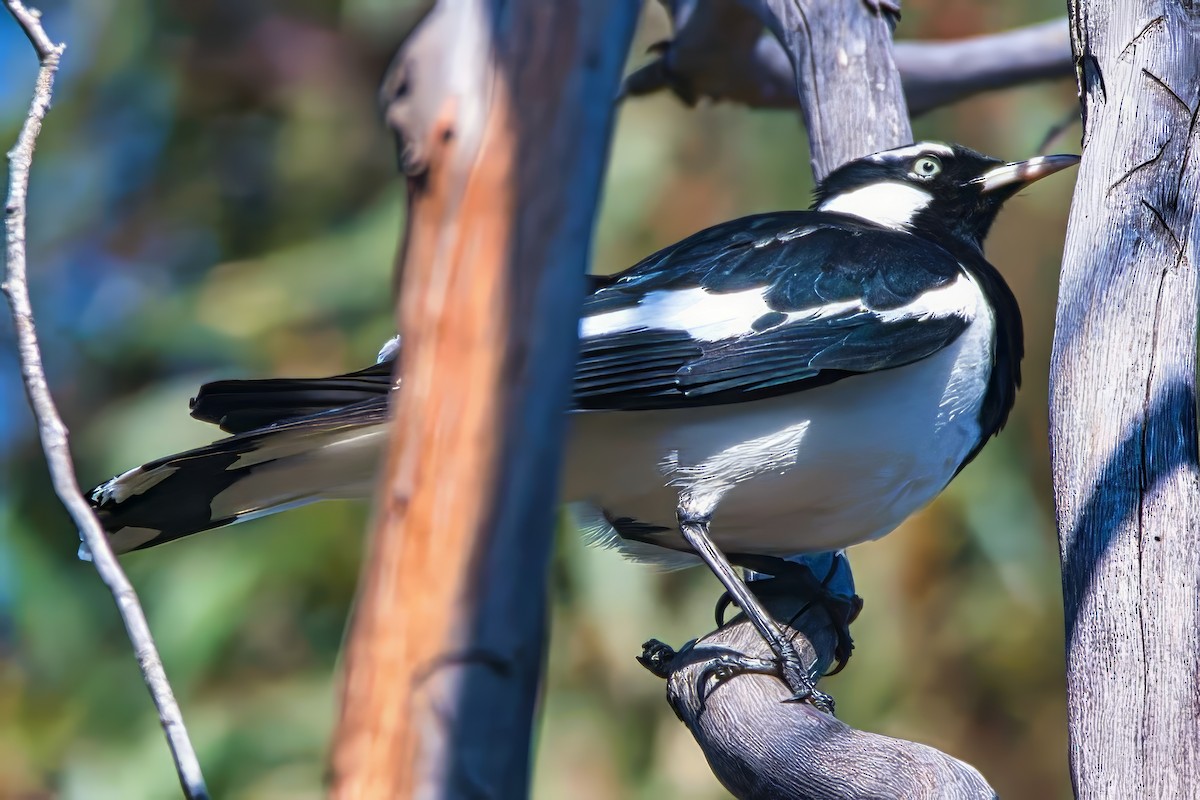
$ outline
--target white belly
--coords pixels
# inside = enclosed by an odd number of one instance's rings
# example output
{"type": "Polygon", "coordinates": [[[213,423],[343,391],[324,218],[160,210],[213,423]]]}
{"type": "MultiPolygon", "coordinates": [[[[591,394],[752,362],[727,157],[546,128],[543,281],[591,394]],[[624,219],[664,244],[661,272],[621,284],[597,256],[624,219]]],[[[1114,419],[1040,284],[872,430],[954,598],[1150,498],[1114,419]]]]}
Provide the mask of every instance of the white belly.
{"type": "Polygon", "coordinates": [[[598,512],[666,528],[664,545],[683,546],[674,529],[681,495],[694,507],[712,512],[712,536],[723,551],[786,555],[840,548],[885,535],[943,490],[980,439],[979,418],[991,356],[993,324],[985,310],[952,345],[922,361],[901,368],[852,377],[808,391],[755,402],[681,410],[591,413],[573,415],[563,494],[588,524],[602,524],[598,512]]]}

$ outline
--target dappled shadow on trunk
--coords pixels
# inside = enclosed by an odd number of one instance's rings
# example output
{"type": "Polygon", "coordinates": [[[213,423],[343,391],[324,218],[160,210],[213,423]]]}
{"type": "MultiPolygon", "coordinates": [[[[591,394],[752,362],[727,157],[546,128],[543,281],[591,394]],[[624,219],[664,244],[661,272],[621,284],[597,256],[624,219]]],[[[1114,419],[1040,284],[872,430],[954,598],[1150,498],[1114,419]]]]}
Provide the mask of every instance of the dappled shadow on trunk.
{"type": "Polygon", "coordinates": [[[1137,534],[1136,519],[1142,512],[1143,496],[1153,494],[1157,486],[1177,470],[1197,463],[1196,399],[1190,381],[1172,380],[1150,403],[1141,425],[1134,419],[1093,486],[1072,530],[1067,534],[1063,578],[1066,605],[1065,621],[1068,649],[1074,644],[1078,612],[1095,588],[1095,577],[1100,563],[1118,535],[1125,531],[1132,535],[1137,534]]]}

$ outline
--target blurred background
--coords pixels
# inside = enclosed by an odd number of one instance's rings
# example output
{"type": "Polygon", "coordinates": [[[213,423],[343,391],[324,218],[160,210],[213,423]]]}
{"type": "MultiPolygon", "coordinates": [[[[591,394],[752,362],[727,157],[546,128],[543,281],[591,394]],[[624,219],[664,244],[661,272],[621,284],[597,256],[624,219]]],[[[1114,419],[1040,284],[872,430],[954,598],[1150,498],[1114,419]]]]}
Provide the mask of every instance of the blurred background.
{"type": "MultiPolygon", "coordinates": [[[[219,377],[328,374],[366,365],[393,328],[389,303],[392,263],[404,211],[392,144],[377,118],[375,92],[384,68],[419,9],[393,0],[45,0],[47,31],[69,45],[35,165],[29,218],[31,285],[52,385],[69,426],[82,484],[90,486],[153,457],[212,440],[214,430],[187,417],[187,400],[201,382],[219,377]]],[[[932,744],[979,767],[1004,797],[1068,798],[1061,604],[1046,441],[1046,371],[1071,177],[1055,177],[1009,203],[987,244],[990,258],[1009,279],[1025,311],[1025,383],[1009,426],[932,506],[885,540],[850,551],[865,610],[854,628],[858,648],[848,670],[822,685],[837,697],[840,717],[856,726],[932,744]]],[[[330,502],[124,558],[145,606],[216,798],[320,798],[335,698],[337,655],[359,567],[365,504],[330,502]]],[[[111,600],[89,565],[75,561],[76,532],[52,495],[20,386],[7,316],[0,323],[0,798],[153,798],[179,796],[165,744],[111,600]]],[[[536,756],[536,798],[726,798],[689,735],[664,703],[663,685],[633,661],[652,635],[677,645],[710,629],[718,586],[701,570],[662,575],[583,547],[573,530],[562,530],[553,579],[555,609],[547,688],[536,756]]],[[[806,144],[795,115],[722,106],[688,109],[666,95],[628,102],[622,109],[595,243],[594,270],[608,273],[711,223],[754,212],[808,206],[811,188],[806,144]]],[[[1075,106],[1073,83],[1061,81],[976,98],[916,120],[916,137],[958,141],[1000,157],[1025,158],[1075,106]]],[[[945,38],[999,30],[1060,15],[1062,3],[907,0],[898,38],[945,38]]],[[[7,15],[0,15],[0,142],[10,147],[26,110],[36,67],[32,51],[7,15]]],[[[648,2],[630,63],[670,31],[658,5],[648,2]]],[[[1059,144],[1075,149],[1078,127],[1059,144]]]]}

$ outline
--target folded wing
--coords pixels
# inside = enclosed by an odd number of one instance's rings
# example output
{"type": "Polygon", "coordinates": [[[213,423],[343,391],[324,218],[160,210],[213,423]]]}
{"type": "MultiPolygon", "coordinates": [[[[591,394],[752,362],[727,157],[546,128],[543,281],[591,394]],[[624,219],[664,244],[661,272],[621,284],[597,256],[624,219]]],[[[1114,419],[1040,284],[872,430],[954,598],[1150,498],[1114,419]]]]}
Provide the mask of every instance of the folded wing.
{"type": "Polygon", "coordinates": [[[853,224],[820,213],[768,214],[724,237],[717,226],[654,256],[588,298],[581,326],[580,356],[575,383],[575,407],[589,410],[671,408],[747,401],[780,394],[798,392],[854,375],[902,366],[930,356],[953,341],[971,323],[979,292],[951,254],[904,233],[853,224]]]}

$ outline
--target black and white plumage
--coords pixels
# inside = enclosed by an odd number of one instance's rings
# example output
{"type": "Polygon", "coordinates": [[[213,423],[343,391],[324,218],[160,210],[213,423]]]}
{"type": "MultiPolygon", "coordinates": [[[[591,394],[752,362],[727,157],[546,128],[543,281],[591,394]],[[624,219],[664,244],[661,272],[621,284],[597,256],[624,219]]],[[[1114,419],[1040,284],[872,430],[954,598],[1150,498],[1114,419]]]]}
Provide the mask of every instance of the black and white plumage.
{"type": "MultiPolygon", "coordinates": [[[[682,504],[711,520],[712,541],[726,553],[785,555],[839,548],[886,534],[933,498],[1005,423],[1019,383],[1022,339],[1019,310],[1002,277],[983,257],[981,243],[1003,201],[1029,182],[1075,163],[1074,156],[1050,156],[1009,165],[958,146],[922,142],[849,163],[820,184],[814,210],[763,214],[717,225],[664,249],[617,276],[598,279],[584,306],[563,492],[593,536],[637,558],[673,567],[695,561],[680,533],[676,514],[682,504]]],[[[136,549],[318,499],[369,494],[386,434],[388,393],[398,340],[374,367],[336,378],[217,382],[201,388],[191,413],[236,434],[212,445],[144,465],[97,487],[92,498],[119,551],[136,549]]]]}

